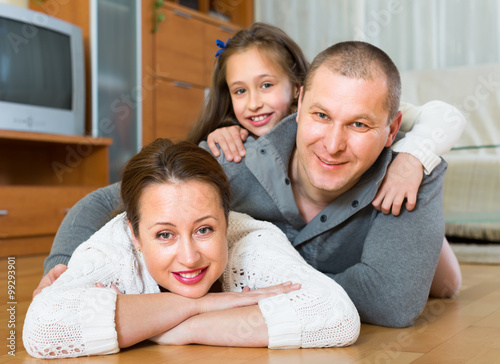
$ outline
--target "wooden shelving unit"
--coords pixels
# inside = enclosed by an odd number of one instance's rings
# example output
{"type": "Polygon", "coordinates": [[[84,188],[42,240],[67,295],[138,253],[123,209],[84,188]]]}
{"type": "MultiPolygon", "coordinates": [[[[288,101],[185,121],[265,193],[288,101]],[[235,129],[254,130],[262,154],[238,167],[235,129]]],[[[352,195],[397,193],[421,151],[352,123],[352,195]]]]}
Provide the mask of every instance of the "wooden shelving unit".
{"type": "Polygon", "coordinates": [[[78,201],[92,191],[109,183],[108,160],[108,148],[113,142],[108,138],[94,138],[82,136],[67,136],[63,135],[0,130],[0,257],[42,253],[48,253],[58,227],[68,210],[78,201]]]}
{"type": "Polygon", "coordinates": [[[254,17],[253,10],[253,0],[244,0],[240,1],[228,0],[169,0],[169,2],[177,4],[196,11],[200,13],[214,18],[232,23],[244,28],[250,26],[253,22],[254,17]]]}
{"type": "Polygon", "coordinates": [[[143,96],[143,141],[144,145],[159,137],[166,137],[174,139],[185,139],[192,124],[201,112],[206,92],[210,85],[217,47],[215,41],[219,39],[225,41],[242,28],[250,26],[253,21],[253,1],[247,0],[239,1],[221,0],[213,1],[209,0],[187,1],[178,0],[174,1],[164,1],[160,8],[153,7],[156,2],[143,1],[142,10],[142,51],[144,91],[143,96]],[[156,24],[156,19],[160,12],[163,20],[156,24]],[[213,14],[224,15],[225,20],[213,14]],[[156,32],[151,32],[156,27],[156,32]]]}

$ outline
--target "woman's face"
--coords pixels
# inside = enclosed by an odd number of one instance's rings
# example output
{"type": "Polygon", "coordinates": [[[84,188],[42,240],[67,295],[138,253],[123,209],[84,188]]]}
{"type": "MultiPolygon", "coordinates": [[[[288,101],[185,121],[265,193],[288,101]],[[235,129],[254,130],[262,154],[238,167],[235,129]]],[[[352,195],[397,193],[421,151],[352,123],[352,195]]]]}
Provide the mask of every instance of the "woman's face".
{"type": "Polygon", "coordinates": [[[245,51],[231,55],[227,60],[226,81],[230,92],[233,109],[238,122],[245,128],[255,135],[260,136],[264,135],[289,114],[292,102],[298,91],[286,74],[271,63],[268,58],[256,46],[245,51]]]}
{"type": "Polygon", "coordinates": [[[148,271],[158,284],[171,292],[187,297],[198,298],[206,294],[214,283],[222,274],[227,264],[228,252],[226,231],[227,225],[223,209],[220,203],[219,195],[215,188],[206,183],[198,181],[189,181],[178,184],[174,183],[154,184],[149,186],[144,189],[140,198],[139,209],[140,209],[139,236],[135,237],[132,231],[134,245],[142,252],[148,271]]]}

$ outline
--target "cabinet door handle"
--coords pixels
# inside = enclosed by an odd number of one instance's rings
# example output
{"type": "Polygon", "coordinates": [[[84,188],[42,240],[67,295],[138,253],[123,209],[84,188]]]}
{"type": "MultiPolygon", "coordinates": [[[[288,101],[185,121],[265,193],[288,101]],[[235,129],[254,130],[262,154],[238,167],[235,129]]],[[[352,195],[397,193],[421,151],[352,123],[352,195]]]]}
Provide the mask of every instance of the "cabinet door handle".
{"type": "Polygon", "coordinates": [[[221,27],[220,25],[220,30],[231,33],[235,33],[235,29],[232,28],[227,26],[222,25],[221,27]]]}
{"type": "Polygon", "coordinates": [[[0,210],[0,216],[3,216],[8,215],[8,210],[0,210]]]}
{"type": "Polygon", "coordinates": [[[189,83],[179,81],[175,81],[173,82],[174,86],[175,86],[184,88],[189,89],[193,86],[189,83]]]}
{"type": "Polygon", "coordinates": [[[176,15],[189,19],[193,16],[190,14],[177,9],[176,9],[173,11],[176,15]]]}

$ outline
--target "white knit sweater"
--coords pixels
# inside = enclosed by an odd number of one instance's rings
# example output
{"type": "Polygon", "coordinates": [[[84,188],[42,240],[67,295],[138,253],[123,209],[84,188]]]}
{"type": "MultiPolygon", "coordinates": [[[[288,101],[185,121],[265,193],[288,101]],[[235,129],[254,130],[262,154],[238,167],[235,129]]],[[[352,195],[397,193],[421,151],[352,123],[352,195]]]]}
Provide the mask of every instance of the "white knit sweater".
{"type": "MultiPolygon", "coordinates": [[[[25,319],[23,334],[24,347],[31,356],[42,358],[56,358],[111,354],[119,351],[114,318],[117,293],[111,288],[97,288],[94,283],[99,282],[109,287],[114,283],[124,294],[143,294],[160,292],[157,284],[148,272],[143,259],[139,258],[132,242],[124,213],[113,219],[74,252],[65,273],[33,299],[25,319]]],[[[268,328],[269,338],[269,348],[304,348],[346,346],[355,342],[359,334],[360,320],[354,305],[342,288],[331,279],[309,266],[291,245],[284,234],[272,224],[255,220],[247,215],[232,212],[229,217],[228,233],[229,251],[228,264],[221,278],[224,291],[240,291],[245,286],[255,289],[290,281],[301,284],[301,290],[260,300],[259,306],[268,328]]]]}

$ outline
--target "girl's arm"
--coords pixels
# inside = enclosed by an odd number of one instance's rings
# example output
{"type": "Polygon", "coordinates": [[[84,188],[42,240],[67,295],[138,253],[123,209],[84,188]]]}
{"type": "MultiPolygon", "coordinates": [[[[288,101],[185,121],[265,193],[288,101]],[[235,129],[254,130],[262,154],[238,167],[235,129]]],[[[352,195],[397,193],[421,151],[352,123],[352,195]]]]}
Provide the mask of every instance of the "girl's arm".
{"type": "Polygon", "coordinates": [[[405,199],[407,210],[411,211],[415,207],[417,193],[424,173],[429,174],[441,161],[440,156],[449,151],[460,137],[465,127],[466,119],[458,109],[446,103],[439,101],[432,101],[420,106],[416,106],[402,102],[400,108],[403,115],[400,131],[406,133],[403,138],[396,142],[392,147],[394,151],[399,153],[389,167],[387,174],[372,204],[376,208],[386,214],[391,213],[398,215],[405,199]]]}
{"type": "Polygon", "coordinates": [[[253,289],[268,286],[290,279],[301,284],[300,290],[259,300],[258,305],[199,315],[187,320],[166,334],[153,338],[154,341],[165,344],[182,344],[197,343],[211,345],[225,345],[251,347],[264,346],[271,348],[304,348],[346,346],[355,342],[359,334],[360,326],[359,316],[352,302],[344,291],[335,281],[308,265],[277,227],[269,223],[255,220],[244,214],[231,213],[228,233],[230,248],[228,266],[223,276],[223,290],[241,290],[245,285],[253,289]]]}

